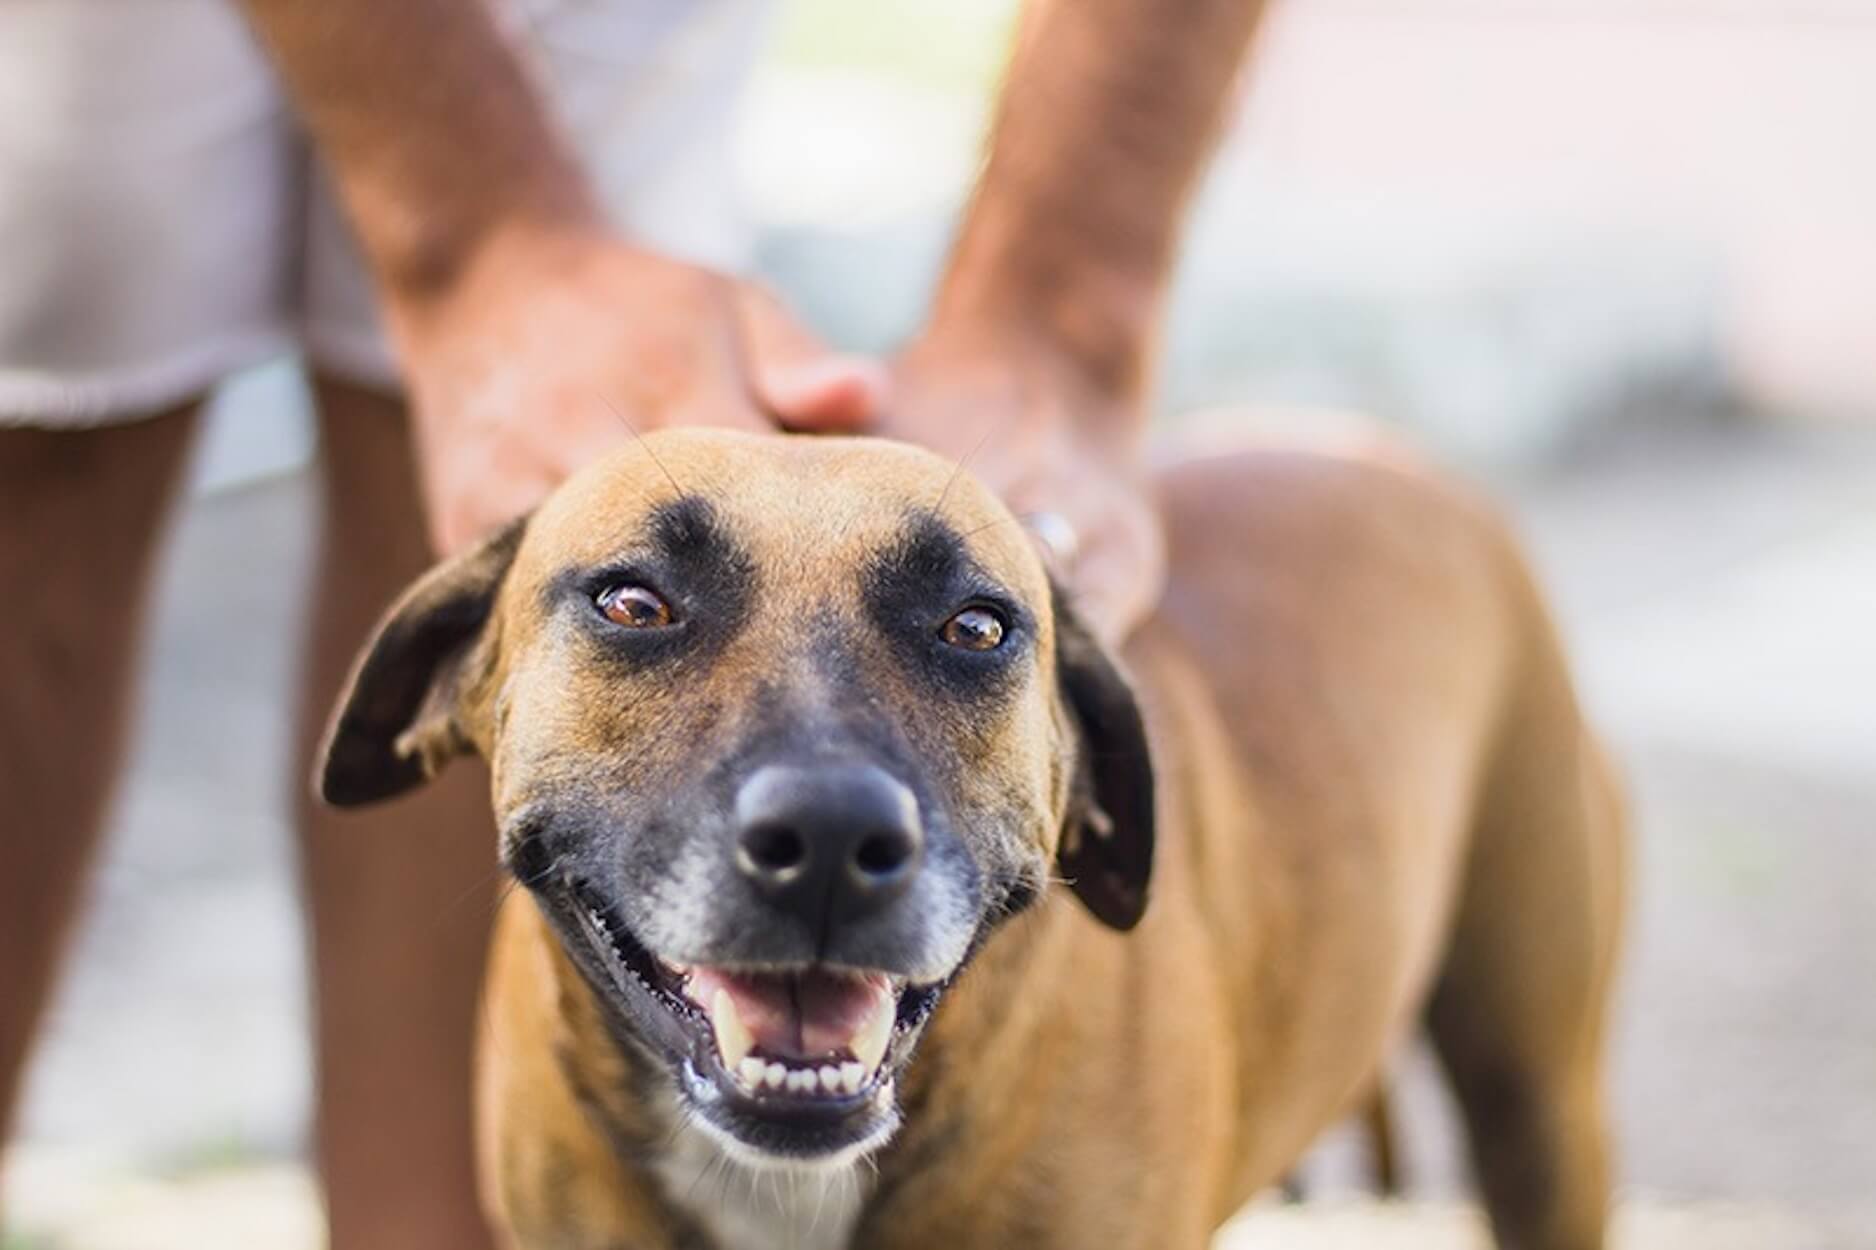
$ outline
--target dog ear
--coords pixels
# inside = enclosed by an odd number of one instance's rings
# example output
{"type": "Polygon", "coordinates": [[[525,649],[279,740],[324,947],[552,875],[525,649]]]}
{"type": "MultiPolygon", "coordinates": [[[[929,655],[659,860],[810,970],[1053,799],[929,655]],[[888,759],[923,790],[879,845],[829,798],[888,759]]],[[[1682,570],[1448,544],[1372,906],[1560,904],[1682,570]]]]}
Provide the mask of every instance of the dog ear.
{"type": "Polygon", "coordinates": [[[460,697],[477,681],[477,644],[524,532],[525,518],[515,521],[473,549],[436,566],[410,586],[391,607],[362,652],[334,712],[320,754],[314,783],[323,800],[337,806],[355,806],[393,797],[431,779],[449,759],[472,748],[457,716],[460,697]]]}
{"type": "Polygon", "coordinates": [[[1155,842],[1154,774],[1143,720],[1130,686],[1106,651],[1075,614],[1058,587],[1053,596],[1058,677],[1061,693],[1080,739],[1075,779],[1057,854],[1059,869],[1088,911],[1111,928],[1124,931],[1136,926],[1146,908],[1155,842]]]}

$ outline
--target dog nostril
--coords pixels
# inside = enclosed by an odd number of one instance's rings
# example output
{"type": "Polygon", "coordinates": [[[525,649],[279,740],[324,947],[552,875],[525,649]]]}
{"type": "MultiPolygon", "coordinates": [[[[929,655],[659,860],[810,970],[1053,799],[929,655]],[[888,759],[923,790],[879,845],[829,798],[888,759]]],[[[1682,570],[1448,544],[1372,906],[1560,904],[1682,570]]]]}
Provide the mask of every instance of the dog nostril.
{"type": "Polygon", "coordinates": [[[908,787],[872,765],[768,765],[758,769],[738,787],[733,817],[736,831],[730,845],[736,872],[772,906],[825,931],[828,924],[854,922],[891,904],[903,895],[917,875],[925,848],[917,802],[908,787]]]}
{"type": "Polygon", "coordinates": [[[802,867],[807,857],[807,845],[805,839],[794,829],[781,825],[762,825],[748,831],[741,842],[744,852],[755,866],[766,873],[778,875],[787,873],[802,867]]]}
{"type": "Polygon", "coordinates": [[[854,852],[854,863],[864,875],[870,878],[886,878],[899,871],[911,859],[916,848],[912,839],[905,833],[898,831],[884,831],[865,836],[854,852]]]}

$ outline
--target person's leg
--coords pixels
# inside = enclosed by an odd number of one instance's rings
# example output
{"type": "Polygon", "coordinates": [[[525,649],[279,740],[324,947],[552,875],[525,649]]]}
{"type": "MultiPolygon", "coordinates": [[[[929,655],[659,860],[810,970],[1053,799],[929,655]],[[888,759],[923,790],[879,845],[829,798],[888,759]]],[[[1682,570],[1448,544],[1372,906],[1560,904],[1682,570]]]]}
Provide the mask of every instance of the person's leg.
{"type": "Polygon", "coordinates": [[[150,572],[195,424],[195,404],[154,418],[102,428],[66,431],[0,427],[0,647],[0,959],[0,1142],[12,1125],[23,1068],[54,979],[122,757],[150,572]]]}
{"type": "MultiPolygon", "coordinates": [[[[492,1244],[475,1193],[470,1105],[472,1043],[481,972],[498,873],[486,780],[480,766],[465,762],[414,795],[371,809],[338,812],[319,805],[304,779],[298,785],[302,865],[310,913],[318,1052],[318,1160],[325,1181],[332,1250],[482,1250],[492,1244]]],[[[301,707],[301,778],[306,779],[326,718],[360,646],[391,599],[430,563],[403,404],[383,393],[323,380],[316,386],[323,438],[324,518],[301,707]]]]}

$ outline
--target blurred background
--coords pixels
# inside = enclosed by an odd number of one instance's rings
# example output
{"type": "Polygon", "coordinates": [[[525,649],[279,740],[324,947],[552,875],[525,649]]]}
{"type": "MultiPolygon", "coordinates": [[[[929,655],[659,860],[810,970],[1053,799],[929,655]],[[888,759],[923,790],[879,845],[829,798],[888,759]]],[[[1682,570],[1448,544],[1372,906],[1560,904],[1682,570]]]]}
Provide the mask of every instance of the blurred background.
{"type": "MultiPolygon", "coordinates": [[[[1204,408],[1245,400],[1288,410],[1305,427],[1352,408],[1383,418],[1495,492],[1522,527],[1562,617],[1589,705],[1628,768],[1637,822],[1639,887],[1616,1036],[1615,1099],[1622,1137],[1620,1249],[1876,1247],[1876,317],[1876,5],[1867,0],[1278,0],[1189,232],[1162,372],[1161,429],[1170,440],[1204,408]]],[[[305,990],[287,808],[285,705],[311,533],[310,430],[296,376],[287,363],[241,378],[224,393],[168,557],[137,758],[79,949],[32,1075],[21,1138],[6,1162],[7,1249],[314,1248],[319,1224],[302,1163],[308,1098],[305,990]]],[[[822,332],[848,347],[886,348],[913,327],[971,173],[1015,6],[1008,0],[791,0],[744,106],[735,156],[763,270],[822,332]]],[[[1444,1095],[1417,1054],[1398,1071],[1409,1203],[1381,1208],[1362,1199],[1360,1142],[1334,1134],[1309,1161],[1310,1205],[1254,1212],[1220,1246],[1482,1247],[1444,1095]]]]}

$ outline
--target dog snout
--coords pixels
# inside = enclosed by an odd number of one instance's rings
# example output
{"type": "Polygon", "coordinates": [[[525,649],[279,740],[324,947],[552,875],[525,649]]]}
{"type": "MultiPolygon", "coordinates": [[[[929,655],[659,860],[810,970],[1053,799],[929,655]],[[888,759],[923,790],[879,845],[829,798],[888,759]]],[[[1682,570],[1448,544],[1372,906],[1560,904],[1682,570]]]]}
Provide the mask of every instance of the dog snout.
{"type": "Polygon", "coordinates": [[[736,794],[736,867],[772,905],[803,921],[811,932],[825,934],[831,926],[858,920],[901,898],[917,874],[924,854],[924,835],[917,800],[909,788],[876,766],[802,766],[766,765],[749,777],[736,794]]]}

